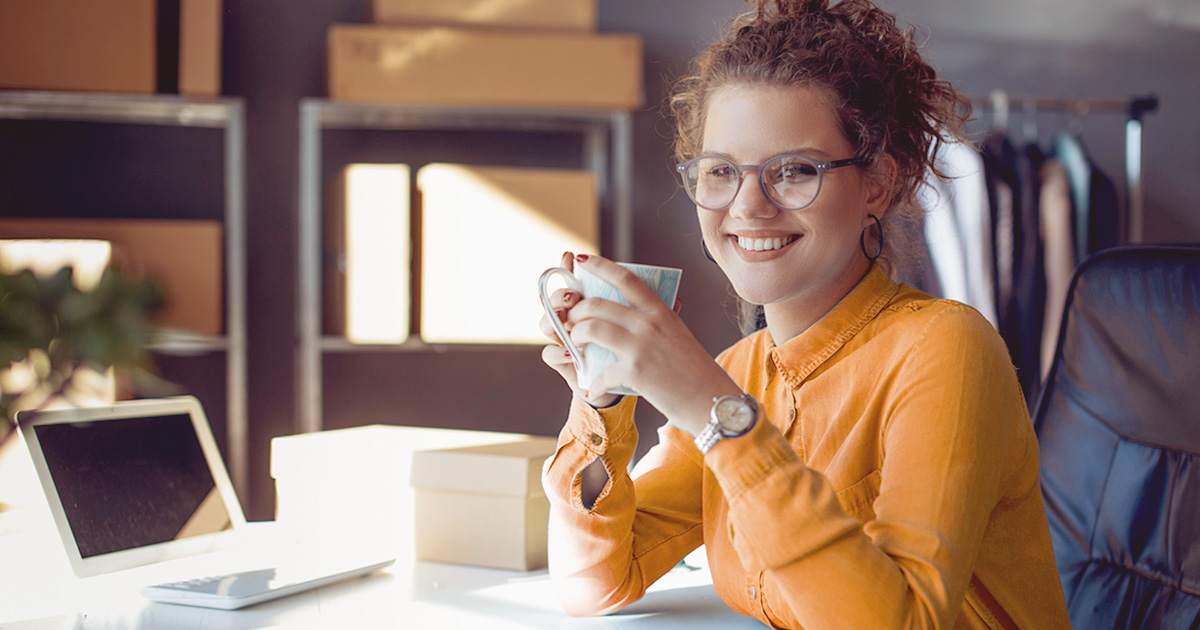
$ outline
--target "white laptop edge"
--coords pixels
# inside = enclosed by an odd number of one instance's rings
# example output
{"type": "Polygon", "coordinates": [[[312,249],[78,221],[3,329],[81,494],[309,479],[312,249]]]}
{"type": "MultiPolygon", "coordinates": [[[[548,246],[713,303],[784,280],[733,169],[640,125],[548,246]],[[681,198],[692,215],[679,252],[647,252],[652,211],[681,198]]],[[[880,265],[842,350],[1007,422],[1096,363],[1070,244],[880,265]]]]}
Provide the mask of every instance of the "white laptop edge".
{"type": "Polygon", "coordinates": [[[247,523],[200,402],[193,396],[174,397],[146,400],[123,401],[104,406],[17,412],[16,419],[23,440],[26,444],[71,567],[78,577],[87,577],[225,548],[237,544],[239,534],[247,523]],[[81,555],[40,445],[34,427],[41,425],[101,421],[134,417],[187,414],[192,421],[204,455],[231,522],[233,529],[88,557],[81,555]]]}

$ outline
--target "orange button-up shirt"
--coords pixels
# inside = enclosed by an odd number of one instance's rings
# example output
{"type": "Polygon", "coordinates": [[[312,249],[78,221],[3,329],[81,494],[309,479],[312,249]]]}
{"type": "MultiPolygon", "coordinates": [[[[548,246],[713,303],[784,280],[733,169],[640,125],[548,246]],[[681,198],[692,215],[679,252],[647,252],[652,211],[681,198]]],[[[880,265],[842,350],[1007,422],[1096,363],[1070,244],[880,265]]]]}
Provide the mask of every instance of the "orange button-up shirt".
{"type": "Polygon", "coordinates": [[[704,543],[716,591],[733,609],[779,628],[1069,628],[1040,493],[1036,440],[1010,357],[998,333],[974,309],[897,284],[876,266],[845,299],[807,331],[777,347],[766,330],[748,336],[723,353],[717,361],[760,406],[758,425],[744,437],[720,441],[703,457],[687,433],[668,425],[659,430],[660,442],[627,474],[637,442],[633,398],[599,411],[576,398],[554,454],[544,466],[543,482],[551,503],[549,554],[551,575],[563,607],[573,614],[608,614],[640,598],[649,585],[704,543]],[[590,511],[582,505],[580,473],[597,456],[603,461],[611,480],[590,511]]]}

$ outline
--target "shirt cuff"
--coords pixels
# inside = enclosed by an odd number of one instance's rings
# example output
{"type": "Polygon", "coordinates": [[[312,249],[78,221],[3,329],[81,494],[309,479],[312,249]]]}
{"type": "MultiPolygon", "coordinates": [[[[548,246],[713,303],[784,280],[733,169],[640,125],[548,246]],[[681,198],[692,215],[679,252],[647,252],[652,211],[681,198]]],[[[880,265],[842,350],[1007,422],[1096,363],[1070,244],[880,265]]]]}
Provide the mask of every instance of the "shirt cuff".
{"type": "Polygon", "coordinates": [[[572,398],[571,409],[566,429],[574,440],[595,456],[605,456],[612,444],[628,441],[631,433],[636,448],[636,426],[632,420],[637,398],[627,396],[613,406],[597,409],[577,396],[572,398]]]}

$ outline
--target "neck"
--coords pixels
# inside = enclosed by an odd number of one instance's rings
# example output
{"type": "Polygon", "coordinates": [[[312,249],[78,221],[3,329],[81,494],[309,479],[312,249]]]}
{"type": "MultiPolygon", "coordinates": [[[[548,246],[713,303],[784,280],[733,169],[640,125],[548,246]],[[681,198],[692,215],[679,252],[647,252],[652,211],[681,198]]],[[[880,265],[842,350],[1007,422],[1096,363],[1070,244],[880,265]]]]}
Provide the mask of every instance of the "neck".
{"type": "Polygon", "coordinates": [[[806,331],[829,312],[857,286],[871,269],[872,264],[863,257],[858,263],[848,266],[845,272],[830,285],[821,287],[784,301],[764,305],[764,311],[767,327],[775,344],[780,345],[806,331]]]}

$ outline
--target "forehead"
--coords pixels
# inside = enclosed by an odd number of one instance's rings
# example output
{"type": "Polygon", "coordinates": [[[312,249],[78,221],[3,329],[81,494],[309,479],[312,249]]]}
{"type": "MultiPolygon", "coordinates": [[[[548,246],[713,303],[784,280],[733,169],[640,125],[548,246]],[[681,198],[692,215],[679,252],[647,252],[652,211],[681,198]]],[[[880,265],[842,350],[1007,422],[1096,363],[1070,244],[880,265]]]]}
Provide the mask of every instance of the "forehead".
{"type": "Polygon", "coordinates": [[[709,96],[703,134],[703,152],[723,153],[740,160],[755,160],[790,151],[804,151],[823,158],[846,157],[853,149],[843,132],[835,110],[835,98],[827,88],[801,85],[773,86],[757,84],[735,84],[720,87],[709,96]]]}

